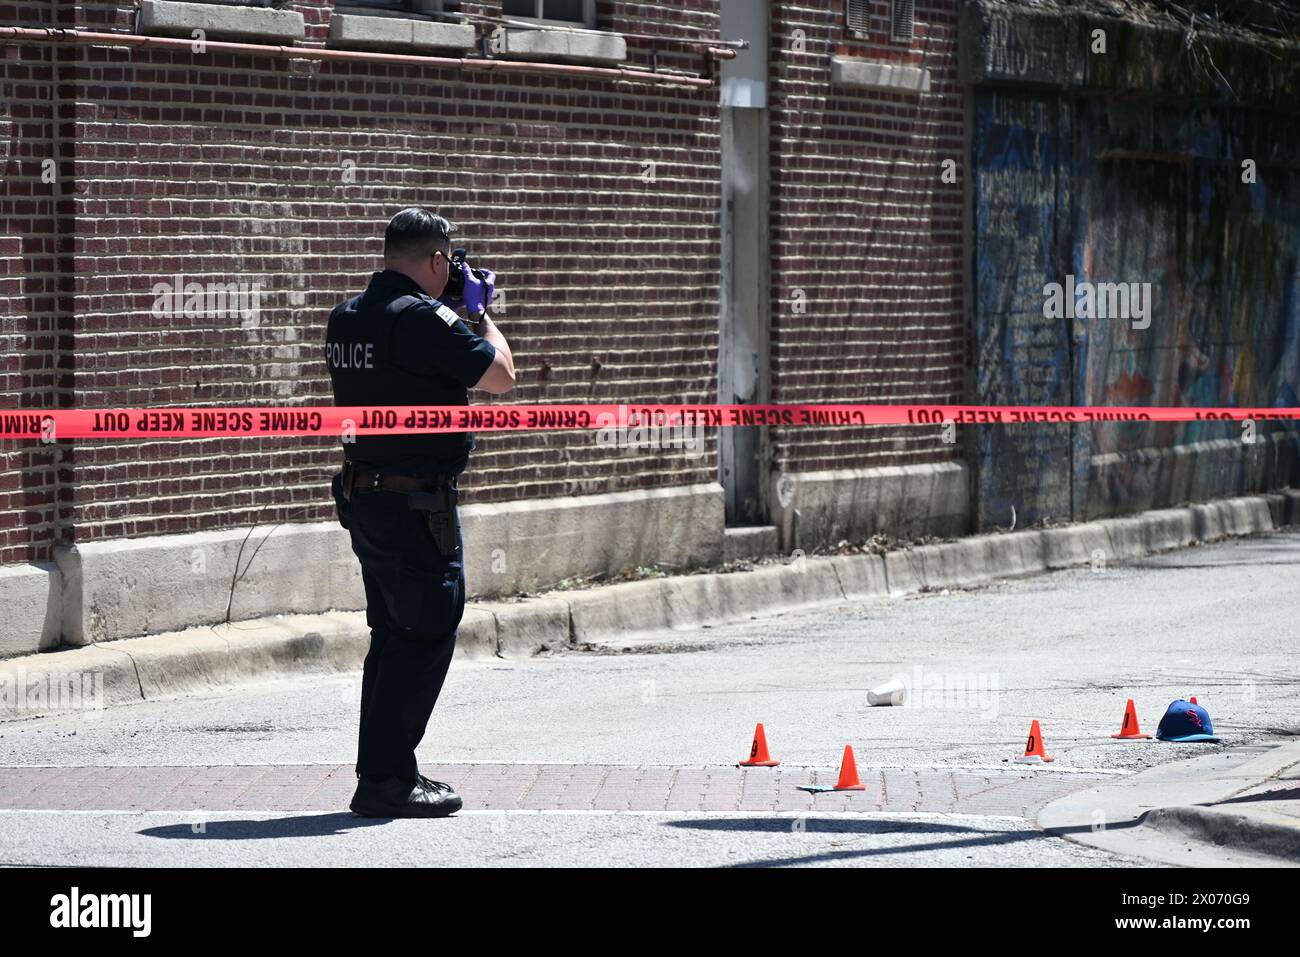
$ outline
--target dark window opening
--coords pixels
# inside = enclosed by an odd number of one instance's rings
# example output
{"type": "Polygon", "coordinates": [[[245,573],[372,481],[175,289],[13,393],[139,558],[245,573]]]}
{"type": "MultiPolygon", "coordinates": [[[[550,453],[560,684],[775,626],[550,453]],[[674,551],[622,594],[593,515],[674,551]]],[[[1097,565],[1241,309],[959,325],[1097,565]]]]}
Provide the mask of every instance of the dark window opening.
{"type": "Polygon", "coordinates": [[[856,37],[866,37],[868,32],[869,0],[846,0],[845,8],[847,29],[856,37]]]}
{"type": "Polygon", "coordinates": [[[535,19],[583,25],[590,27],[595,26],[595,5],[593,0],[503,0],[503,14],[509,17],[535,19]]]}
{"type": "Polygon", "coordinates": [[[910,42],[914,36],[914,0],[893,0],[891,15],[891,39],[900,42],[910,42]]]}
{"type": "Polygon", "coordinates": [[[368,7],[402,11],[413,11],[414,5],[414,0],[342,0],[337,5],[341,7],[368,7]]]}

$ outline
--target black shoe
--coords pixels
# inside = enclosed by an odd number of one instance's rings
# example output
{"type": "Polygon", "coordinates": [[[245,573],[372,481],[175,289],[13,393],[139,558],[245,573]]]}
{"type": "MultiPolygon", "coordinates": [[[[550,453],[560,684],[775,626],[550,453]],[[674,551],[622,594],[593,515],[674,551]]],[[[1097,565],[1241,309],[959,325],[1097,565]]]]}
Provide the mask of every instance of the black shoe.
{"type": "Polygon", "coordinates": [[[463,802],[449,785],[417,775],[415,783],[396,777],[379,780],[361,777],[349,808],[359,815],[373,817],[445,817],[461,809],[463,802]]]}

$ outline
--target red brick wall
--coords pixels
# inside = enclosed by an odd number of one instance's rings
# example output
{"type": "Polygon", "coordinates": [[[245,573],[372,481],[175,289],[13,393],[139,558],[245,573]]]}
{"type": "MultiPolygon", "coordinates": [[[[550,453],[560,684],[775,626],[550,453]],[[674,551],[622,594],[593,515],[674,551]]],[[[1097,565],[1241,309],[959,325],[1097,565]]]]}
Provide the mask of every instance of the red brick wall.
{"type": "MultiPolygon", "coordinates": [[[[873,2],[870,37],[861,42],[846,31],[842,0],[773,3],[769,100],[771,112],[773,399],[778,402],[859,401],[898,403],[953,402],[961,397],[963,360],[962,255],[963,107],[957,79],[957,0],[917,2],[915,38],[911,45],[890,42],[889,3],[873,2]],[[830,84],[831,55],[835,53],[925,66],[931,73],[931,91],[918,97],[830,84]],[[958,162],[957,184],[940,182],[940,163],[947,157],[958,162]],[[795,288],[805,291],[807,311],[799,316],[792,309],[795,288]],[[805,33],[805,52],[794,52],[797,29],[805,33]]],[[[867,429],[773,430],[774,465],[782,470],[804,471],[932,462],[958,458],[957,446],[942,444],[937,427],[874,427],[867,429]]]]}
{"type": "MultiPolygon", "coordinates": [[[[330,397],[319,348],[329,307],[360,289],[379,261],[383,223],[405,204],[432,205],[456,221],[475,256],[498,270],[508,303],[501,324],[514,345],[522,382],[510,401],[713,401],[716,387],[719,162],[716,90],[691,91],[555,77],[455,73],[376,64],[289,62],[241,55],[12,44],[4,47],[2,122],[19,133],[5,144],[0,238],[4,406],[325,403],[330,397]],[[154,286],[180,272],[187,281],[259,283],[263,289],[257,320],[153,317],[154,286]],[[32,160],[52,151],[50,63],[57,55],[63,69],[65,233],[72,250],[62,311],[56,297],[55,196],[32,160]]],[[[917,4],[917,38],[909,48],[888,40],[887,3],[875,3],[871,41],[853,42],[844,29],[841,1],[773,4],[771,90],[773,390],[775,401],[953,401],[962,391],[961,243],[962,107],[956,80],[956,1],[917,4]],[[836,52],[922,64],[932,73],[932,90],[919,97],[829,86],[830,56],[836,52]],[[938,180],[944,158],[959,160],[958,184],[938,180]],[[790,311],[795,288],[807,294],[807,314],[790,311]],[[792,52],[794,29],[805,32],[806,52],[792,52]]],[[[328,440],[243,440],[64,443],[60,450],[10,443],[0,446],[0,562],[48,559],[50,543],[332,517],[326,483],[339,454],[328,440]]],[[[715,476],[714,442],[705,456],[600,449],[588,433],[483,435],[465,486],[472,502],[711,481],[715,476]]],[[[775,465],[796,470],[938,461],[958,456],[932,428],[776,432],[775,465]]],[[[717,0],[642,3],[601,1],[601,27],[673,38],[715,33],[717,0]]],[[[88,30],[130,30],[135,6],[121,1],[56,5],[88,30]]],[[[0,23],[47,24],[56,4],[0,4],[0,23]]],[[[309,45],[324,43],[332,2],[290,4],[307,17],[309,45]]],[[[659,65],[699,70],[702,56],[682,48],[659,65]]],[[[652,42],[628,38],[631,62],[648,65],[652,42]]],[[[500,5],[478,2],[466,10],[494,15],[500,5]]]]}
{"type": "MultiPolygon", "coordinates": [[[[72,199],[69,190],[75,145],[56,121],[69,119],[72,108],[67,89],[55,82],[72,74],[77,51],[28,45],[0,46],[0,406],[7,408],[45,408],[71,405],[71,265],[68,246],[60,244],[59,233],[71,229],[72,199]]],[[[48,544],[67,520],[71,489],[64,449],[37,443],[0,442],[0,564],[49,558],[48,544]]],[[[71,8],[44,0],[32,3],[0,3],[0,22],[42,27],[73,25],[71,8]]]]}
{"type": "MultiPolygon", "coordinates": [[[[66,355],[75,367],[75,402],[86,407],[195,404],[322,403],[331,400],[320,348],[331,305],[361,289],[380,261],[383,225],[396,210],[413,203],[436,208],[457,223],[474,256],[497,270],[508,304],[500,323],[514,349],[521,380],[511,402],[713,401],[716,377],[719,161],[716,89],[693,91],[560,77],[472,74],[376,64],[290,62],[226,53],[83,47],[70,51],[80,65],[64,79],[75,104],[75,339],[66,355]],[[256,320],[153,316],[154,286],[180,272],[187,281],[260,283],[261,311],[256,320]],[[641,176],[650,160],[656,164],[653,183],[641,176]]],[[[171,533],[266,522],[332,519],[327,481],[339,456],[333,441],[304,439],[78,442],[64,450],[74,507],[64,541],[171,533]]],[[[682,454],[598,449],[590,432],[482,436],[465,485],[471,502],[712,481],[715,456],[688,458],[682,454]]],[[[48,293],[49,214],[29,196],[32,165],[24,160],[19,185],[5,181],[2,294],[17,301],[4,318],[3,404],[42,404],[54,381],[49,329],[56,320],[48,293]],[[27,352],[11,351],[16,337],[27,336],[27,352]],[[25,258],[28,247],[45,251],[38,262],[25,258]]],[[[51,452],[7,442],[0,465],[0,561],[47,560],[53,539],[51,452]]],[[[602,26],[670,36],[717,34],[716,0],[673,3],[600,3],[602,26]]],[[[129,30],[132,4],[88,1],[77,10],[87,30],[129,30]]],[[[306,15],[310,43],[324,42],[331,2],[289,4],[306,15]]],[[[31,6],[0,5],[5,24],[39,25],[31,6]]],[[[49,47],[15,44],[23,64],[49,62],[49,47]]],[[[39,153],[49,122],[21,138],[19,149],[39,153]]],[[[659,62],[699,70],[704,60],[693,53],[659,62]]],[[[630,59],[648,64],[648,43],[629,39],[630,59]]],[[[50,109],[39,94],[28,92],[32,110],[50,109]]],[[[10,99],[5,123],[24,100],[10,99]]],[[[5,84],[21,74],[6,65],[5,84]]]]}

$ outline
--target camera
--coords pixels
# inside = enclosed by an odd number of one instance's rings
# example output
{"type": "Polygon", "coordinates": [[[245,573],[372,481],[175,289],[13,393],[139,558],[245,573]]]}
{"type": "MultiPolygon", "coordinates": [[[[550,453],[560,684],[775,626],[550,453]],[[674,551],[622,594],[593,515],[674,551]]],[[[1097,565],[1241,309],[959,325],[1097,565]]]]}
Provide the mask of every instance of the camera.
{"type": "MultiPolygon", "coordinates": [[[[467,252],[466,248],[457,248],[452,251],[450,259],[451,266],[446,284],[442,293],[443,297],[454,299],[462,299],[464,291],[464,274],[461,267],[466,261],[467,252]]],[[[470,266],[470,270],[478,280],[485,281],[487,277],[485,272],[470,266]]]]}

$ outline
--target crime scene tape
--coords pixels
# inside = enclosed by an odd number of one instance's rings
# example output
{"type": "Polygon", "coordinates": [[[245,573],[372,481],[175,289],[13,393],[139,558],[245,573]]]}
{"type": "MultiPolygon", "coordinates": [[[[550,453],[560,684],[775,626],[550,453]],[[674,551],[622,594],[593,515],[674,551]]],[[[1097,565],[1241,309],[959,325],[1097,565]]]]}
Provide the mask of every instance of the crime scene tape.
{"type": "Polygon", "coordinates": [[[216,407],[124,408],[97,410],[0,410],[0,439],[37,439],[47,442],[70,439],[178,438],[323,435],[344,437],[473,431],[649,429],[766,426],[793,427],[896,425],[988,424],[1231,421],[1278,421],[1300,419],[1300,408],[1253,408],[815,404],[729,405],[652,404],[573,404],[569,405],[216,407]]]}

